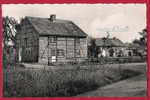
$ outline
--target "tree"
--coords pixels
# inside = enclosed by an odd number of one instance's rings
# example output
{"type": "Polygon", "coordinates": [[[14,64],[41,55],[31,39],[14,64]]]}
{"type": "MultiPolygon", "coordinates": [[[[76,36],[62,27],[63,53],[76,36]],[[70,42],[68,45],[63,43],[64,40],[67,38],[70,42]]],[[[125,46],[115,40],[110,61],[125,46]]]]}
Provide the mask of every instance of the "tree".
{"type": "Polygon", "coordinates": [[[8,64],[13,63],[14,63],[15,59],[13,59],[12,61],[11,57],[14,57],[15,58],[15,55],[13,55],[14,48],[10,48],[10,46],[16,47],[15,46],[16,42],[15,39],[16,29],[16,25],[18,24],[16,20],[12,17],[10,17],[6,16],[8,17],[3,17],[3,64],[4,66],[2,67],[7,68],[7,64],[10,63],[8,64]]]}
{"type": "Polygon", "coordinates": [[[92,58],[98,58],[99,49],[98,48],[96,44],[96,39],[92,38],[91,38],[90,42],[90,46],[88,51],[90,52],[88,53],[90,58],[94,59],[92,58]]]}
{"type": "Polygon", "coordinates": [[[146,46],[147,44],[147,29],[143,29],[141,32],[137,32],[141,35],[140,39],[135,39],[133,42],[133,43],[138,44],[141,46],[146,46]]]}
{"type": "Polygon", "coordinates": [[[142,47],[143,50],[141,51],[140,52],[137,48],[134,53],[137,55],[139,55],[142,59],[144,55],[145,57],[146,52],[147,38],[147,29],[143,29],[141,32],[137,32],[142,36],[138,39],[135,39],[133,42],[133,44],[137,44],[142,47]]]}
{"type": "Polygon", "coordinates": [[[9,42],[12,42],[14,45],[16,43],[15,38],[15,34],[17,33],[16,29],[16,25],[18,24],[17,20],[15,18],[6,16],[7,17],[3,17],[3,39],[4,47],[9,46],[9,42]]]}

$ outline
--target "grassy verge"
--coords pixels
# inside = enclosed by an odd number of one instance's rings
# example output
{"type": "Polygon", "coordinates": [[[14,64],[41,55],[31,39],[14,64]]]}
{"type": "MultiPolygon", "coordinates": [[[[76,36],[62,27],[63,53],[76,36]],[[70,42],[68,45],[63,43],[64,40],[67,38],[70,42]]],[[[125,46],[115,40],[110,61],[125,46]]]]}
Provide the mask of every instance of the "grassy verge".
{"type": "Polygon", "coordinates": [[[69,70],[63,69],[55,71],[53,70],[48,70],[40,69],[42,70],[29,69],[25,69],[19,70],[15,69],[9,70],[4,70],[4,96],[7,97],[62,97],[67,96],[67,97],[71,96],[75,96],[81,93],[97,89],[99,87],[103,86],[107,84],[110,84],[117,81],[122,80],[129,77],[134,76],[139,74],[138,72],[134,72],[129,70],[120,70],[111,68],[107,69],[94,69],[90,68],[92,69],[80,70],[82,69],[73,69],[69,70]]]}

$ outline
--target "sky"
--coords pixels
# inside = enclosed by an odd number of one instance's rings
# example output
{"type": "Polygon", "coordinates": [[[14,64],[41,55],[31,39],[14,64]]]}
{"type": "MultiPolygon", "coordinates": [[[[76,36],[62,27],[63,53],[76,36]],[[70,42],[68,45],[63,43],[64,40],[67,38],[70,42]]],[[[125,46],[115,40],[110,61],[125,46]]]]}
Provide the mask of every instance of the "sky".
{"type": "Polygon", "coordinates": [[[61,19],[71,20],[72,21],[77,25],[86,33],[90,36],[98,38],[105,37],[109,34],[110,37],[116,37],[123,41],[124,42],[131,42],[135,39],[140,37],[139,33],[142,29],[146,28],[146,4],[5,4],[3,5],[2,6],[2,15],[4,16],[8,16],[13,17],[18,20],[26,16],[40,17],[47,18],[52,14],[56,14],[56,18],[61,19]]]}

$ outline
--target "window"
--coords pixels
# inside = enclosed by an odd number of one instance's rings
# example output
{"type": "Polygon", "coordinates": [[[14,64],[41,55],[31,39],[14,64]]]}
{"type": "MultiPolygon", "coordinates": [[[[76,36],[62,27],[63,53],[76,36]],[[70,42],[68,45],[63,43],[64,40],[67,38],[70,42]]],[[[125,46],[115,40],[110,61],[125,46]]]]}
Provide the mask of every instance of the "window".
{"type": "Polygon", "coordinates": [[[56,51],[57,50],[53,49],[51,51],[51,56],[56,56],[56,51]]]}
{"type": "Polygon", "coordinates": [[[62,57],[64,57],[64,50],[62,49],[58,49],[57,52],[57,56],[62,57]]]}
{"type": "Polygon", "coordinates": [[[77,44],[80,44],[80,39],[77,38],[76,41],[77,44]]]}
{"type": "Polygon", "coordinates": [[[56,37],[50,37],[49,40],[50,43],[56,43],[57,39],[56,37]]]}
{"type": "Polygon", "coordinates": [[[31,48],[26,48],[26,53],[28,56],[31,55],[31,48]]]}
{"type": "Polygon", "coordinates": [[[27,38],[24,38],[24,46],[27,47],[27,38]]]}
{"type": "Polygon", "coordinates": [[[80,50],[76,50],[76,55],[79,56],[80,56],[80,50]]]}
{"type": "Polygon", "coordinates": [[[74,49],[75,51],[75,44],[74,43],[75,39],[73,38],[67,38],[66,47],[66,57],[69,58],[74,58],[75,53],[74,49]]]}

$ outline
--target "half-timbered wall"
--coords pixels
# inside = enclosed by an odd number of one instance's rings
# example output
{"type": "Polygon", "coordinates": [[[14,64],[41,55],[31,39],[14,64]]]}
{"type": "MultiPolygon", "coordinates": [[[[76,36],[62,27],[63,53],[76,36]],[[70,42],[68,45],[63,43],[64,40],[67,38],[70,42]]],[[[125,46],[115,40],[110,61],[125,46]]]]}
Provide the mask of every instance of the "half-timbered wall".
{"type": "Polygon", "coordinates": [[[85,59],[87,56],[87,45],[86,38],[79,38],[63,37],[56,37],[50,36],[46,36],[44,37],[40,37],[39,40],[39,62],[42,63],[47,63],[49,59],[49,62],[65,62],[76,61],[80,61],[85,60],[85,59]],[[55,58],[56,56],[56,60],[55,58]],[[51,41],[52,40],[54,41],[51,41]]]}
{"type": "Polygon", "coordinates": [[[81,38],[80,41],[80,49],[79,47],[81,54],[80,52],[81,56],[82,57],[84,57],[82,58],[87,57],[87,39],[85,38],[81,38]]]}

